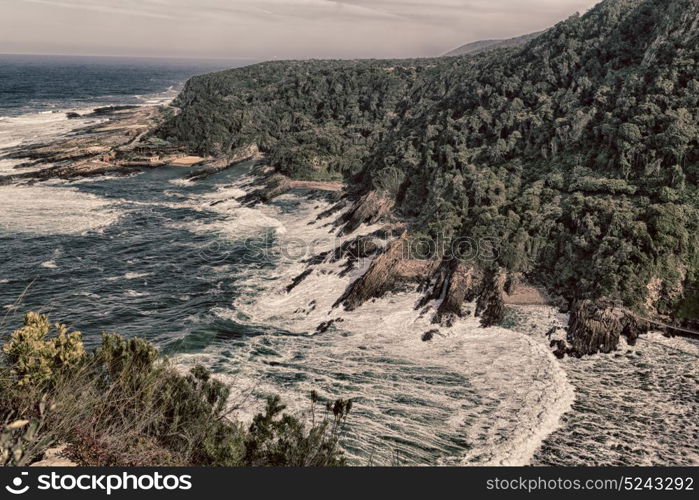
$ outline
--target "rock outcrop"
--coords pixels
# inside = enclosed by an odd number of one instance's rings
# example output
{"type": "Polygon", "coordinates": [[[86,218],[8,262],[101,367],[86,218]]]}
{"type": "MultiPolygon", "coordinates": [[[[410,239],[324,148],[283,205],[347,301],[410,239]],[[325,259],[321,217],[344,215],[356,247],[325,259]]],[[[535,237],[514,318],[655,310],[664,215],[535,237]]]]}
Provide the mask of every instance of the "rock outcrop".
{"type": "Polygon", "coordinates": [[[41,181],[54,178],[62,178],[66,179],[109,174],[128,174],[138,171],[135,167],[155,167],[167,164],[159,155],[166,154],[174,158],[183,154],[177,147],[150,144],[146,139],[149,132],[162,117],[164,111],[155,105],[144,107],[118,107],[100,108],[90,115],[105,119],[99,123],[86,126],[58,139],[46,144],[21,145],[4,154],[1,159],[22,160],[15,168],[40,167],[33,171],[17,173],[0,177],[0,186],[20,181],[41,181]],[[136,161],[141,154],[147,154],[149,161],[136,161]]]}
{"type": "Polygon", "coordinates": [[[473,301],[478,294],[481,282],[481,275],[474,266],[453,259],[448,261],[444,261],[433,277],[431,289],[418,304],[418,307],[422,307],[432,300],[439,300],[440,304],[433,318],[433,322],[450,327],[456,319],[467,315],[463,308],[465,303],[473,301]]]}
{"type": "Polygon", "coordinates": [[[362,224],[374,224],[384,219],[390,215],[393,207],[393,201],[388,198],[381,196],[375,191],[372,191],[360,197],[349,210],[339,218],[338,224],[342,226],[341,234],[350,234],[362,224]]]}
{"type": "Polygon", "coordinates": [[[505,275],[499,268],[488,269],[484,274],[483,283],[478,298],[476,308],[476,316],[481,317],[481,325],[485,328],[500,324],[504,318],[505,307],[503,295],[504,295],[505,275]]]}
{"type": "Polygon", "coordinates": [[[616,350],[622,335],[626,336],[628,342],[634,344],[639,335],[649,332],[650,325],[624,309],[600,302],[594,302],[590,300],[580,300],[573,303],[570,312],[570,318],[567,338],[569,345],[567,353],[579,356],[598,353],[608,353],[616,350]]]}
{"type": "Polygon", "coordinates": [[[439,334],[439,330],[437,329],[434,329],[427,331],[422,334],[421,339],[423,342],[427,342],[432,340],[433,339],[435,335],[439,334]]]}
{"type": "Polygon", "coordinates": [[[262,155],[259,150],[257,144],[252,144],[237,149],[227,156],[217,158],[209,162],[200,169],[186,176],[186,179],[194,181],[202,180],[210,176],[245,161],[262,159],[262,155]]]}
{"type": "Polygon", "coordinates": [[[376,257],[365,274],[351,284],[343,295],[335,302],[335,307],[341,304],[348,310],[354,310],[368,300],[380,297],[390,291],[394,291],[401,285],[411,283],[416,284],[431,274],[436,266],[435,261],[407,259],[408,253],[407,249],[408,241],[406,232],[401,237],[389,243],[385,251],[376,257]]]}
{"type": "Polygon", "coordinates": [[[499,324],[503,320],[505,305],[504,301],[505,275],[499,268],[485,271],[474,263],[465,262],[455,259],[450,259],[443,261],[432,277],[427,292],[417,304],[417,308],[422,308],[430,302],[435,300],[439,301],[439,305],[433,318],[433,322],[447,327],[452,327],[456,319],[467,315],[471,312],[464,309],[465,304],[476,302],[475,315],[481,318],[482,327],[487,327],[499,324]]]}
{"type": "Polygon", "coordinates": [[[255,205],[258,203],[265,203],[289,191],[292,185],[289,178],[281,174],[272,174],[265,178],[261,187],[245,195],[237,200],[244,205],[255,205]]]}

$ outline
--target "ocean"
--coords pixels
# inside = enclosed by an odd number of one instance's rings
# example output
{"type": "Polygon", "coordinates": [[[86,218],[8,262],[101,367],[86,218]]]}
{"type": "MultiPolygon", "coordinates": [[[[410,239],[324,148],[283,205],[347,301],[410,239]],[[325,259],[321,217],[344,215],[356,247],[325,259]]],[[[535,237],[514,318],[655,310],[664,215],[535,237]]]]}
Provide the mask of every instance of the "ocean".
{"type": "Polygon", "coordinates": [[[244,61],[158,59],[140,58],[49,56],[0,55],[0,117],[11,117],[41,112],[61,112],[65,110],[76,110],[114,104],[156,104],[173,98],[186,80],[194,75],[244,65],[244,61]]]}
{"type": "MultiPolygon", "coordinates": [[[[244,163],[198,182],[186,182],[187,167],[148,169],[134,175],[0,186],[0,331],[3,336],[20,326],[25,311],[39,311],[82,332],[87,346],[96,346],[103,331],[143,337],[157,344],[181,368],[203,363],[233,387],[233,399],[248,401],[243,419],[262,407],[266,395],[279,393],[292,411],[307,411],[311,389],[329,398],[352,398],[355,402],[343,446],[352,464],[395,464],[526,463],[572,401],[572,388],[547,347],[529,336],[503,328],[481,329],[474,318],[445,329],[431,342],[422,342],[421,335],[435,326],[414,307],[419,295],[413,292],[396,293],[370,303],[351,313],[332,307],[335,300],[369,263],[363,260],[350,275],[341,274],[341,263],[321,265],[289,294],[285,287],[306,268],[296,246],[316,254],[344,241],[332,232],[332,218],[319,217],[331,203],[291,193],[255,207],[242,206],[235,199],[251,191],[251,163],[244,163]],[[315,333],[320,323],[340,319],[325,333],[315,333]]],[[[68,120],[65,113],[114,104],[153,104],[168,102],[190,75],[220,67],[140,61],[2,57],[0,72],[0,152],[18,144],[48,140],[98,118],[68,120]]],[[[13,171],[17,162],[0,159],[0,175],[13,171]]],[[[361,227],[359,233],[374,232],[379,227],[361,227]]]]}
{"type": "MultiPolygon", "coordinates": [[[[113,105],[155,105],[170,102],[190,77],[199,74],[245,65],[245,61],[157,59],[139,58],[46,56],[0,55],[0,149],[17,146],[23,143],[40,142],[91,122],[83,120],[67,120],[66,112],[85,114],[98,107],[113,105]]],[[[0,170],[9,163],[0,160],[0,170]]]]}

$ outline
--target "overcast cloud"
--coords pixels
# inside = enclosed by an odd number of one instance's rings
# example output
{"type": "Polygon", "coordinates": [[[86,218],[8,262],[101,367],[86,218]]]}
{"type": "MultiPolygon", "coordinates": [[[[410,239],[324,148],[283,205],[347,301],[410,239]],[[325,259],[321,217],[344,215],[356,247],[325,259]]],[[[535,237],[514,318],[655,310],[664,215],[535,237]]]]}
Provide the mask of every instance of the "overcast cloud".
{"type": "Polygon", "coordinates": [[[482,39],[511,37],[543,29],[579,11],[585,11],[600,0],[255,0],[0,0],[0,53],[20,53],[153,56],[246,58],[253,59],[330,57],[401,57],[438,55],[465,43],[482,39]]]}

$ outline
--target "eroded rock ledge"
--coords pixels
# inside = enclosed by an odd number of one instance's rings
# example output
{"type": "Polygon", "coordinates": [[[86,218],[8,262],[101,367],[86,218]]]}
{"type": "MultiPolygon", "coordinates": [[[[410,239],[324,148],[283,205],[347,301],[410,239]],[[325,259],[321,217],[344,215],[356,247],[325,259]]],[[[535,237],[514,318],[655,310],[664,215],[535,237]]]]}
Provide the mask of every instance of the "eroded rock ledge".
{"type": "MultiPolygon", "coordinates": [[[[255,169],[258,179],[249,186],[256,189],[237,199],[242,205],[253,206],[259,203],[265,203],[293,190],[299,190],[316,195],[321,195],[327,200],[336,202],[341,198],[344,187],[343,183],[332,181],[304,181],[292,179],[285,175],[279,173],[271,167],[266,165],[260,165],[255,169]]],[[[264,156],[258,153],[253,158],[261,160],[264,156]]]]}
{"type": "MultiPolygon", "coordinates": [[[[322,262],[346,261],[342,276],[351,270],[359,259],[373,257],[366,272],[350,284],[334,306],[342,306],[349,311],[355,310],[364,303],[388,293],[413,287],[423,294],[415,307],[433,315],[432,322],[443,327],[451,327],[458,319],[472,314],[481,319],[482,326],[487,327],[503,322],[508,297],[520,297],[514,300],[538,303],[561,303],[527,284],[523,276],[510,273],[494,265],[485,268],[473,262],[465,262],[457,259],[421,260],[410,258],[410,238],[405,226],[394,223],[392,227],[401,229],[398,238],[388,230],[359,236],[345,242],[333,251],[323,253],[308,260],[309,269],[322,262]],[[383,246],[376,241],[382,239],[387,242],[383,246]]],[[[639,336],[648,332],[651,326],[648,322],[625,310],[605,303],[586,300],[573,302],[566,307],[570,314],[570,324],[564,335],[550,340],[557,356],[582,356],[599,352],[608,353],[617,349],[621,336],[632,345],[639,336]]],[[[361,225],[389,221],[391,208],[374,193],[368,193],[356,200],[354,204],[335,221],[340,234],[350,234],[361,225]]],[[[292,288],[309,275],[309,270],[298,277],[289,287],[292,288]]],[[[430,339],[436,334],[432,330],[426,339],[430,339]]]]}
{"type": "Polygon", "coordinates": [[[355,309],[368,300],[380,297],[390,291],[395,291],[402,285],[417,284],[434,270],[436,262],[405,258],[408,253],[408,243],[407,232],[398,238],[389,243],[385,251],[376,257],[372,262],[368,270],[358,279],[351,284],[346,291],[335,303],[335,307],[343,305],[346,310],[350,311],[355,309]]]}
{"type": "Polygon", "coordinates": [[[567,354],[578,356],[600,353],[608,353],[617,350],[621,336],[626,337],[628,345],[634,345],[639,336],[646,333],[650,330],[650,324],[624,309],[602,302],[597,303],[590,300],[580,300],[573,303],[571,309],[566,341],[556,340],[552,341],[552,347],[556,346],[556,353],[560,356],[567,354]]]}
{"type": "Polygon", "coordinates": [[[263,156],[260,152],[257,144],[252,144],[237,149],[227,156],[215,159],[206,163],[199,169],[184,178],[193,181],[202,180],[214,174],[222,171],[244,161],[253,160],[260,160],[263,156]]]}

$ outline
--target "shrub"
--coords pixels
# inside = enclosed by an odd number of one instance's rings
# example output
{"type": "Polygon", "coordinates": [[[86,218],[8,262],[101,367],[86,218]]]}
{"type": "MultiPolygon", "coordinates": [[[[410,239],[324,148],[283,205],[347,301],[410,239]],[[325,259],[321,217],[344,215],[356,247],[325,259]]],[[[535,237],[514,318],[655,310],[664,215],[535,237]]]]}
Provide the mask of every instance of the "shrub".
{"type": "Polygon", "coordinates": [[[310,427],[296,417],[283,413],[284,408],[278,397],[270,397],[265,412],[255,416],[249,428],[229,417],[230,388],[215,378],[203,366],[195,366],[187,375],[177,372],[150,342],[138,338],[126,339],[114,333],[103,334],[101,346],[89,354],[84,351],[80,332],[69,333],[64,325],[51,326],[46,316],[28,313],[24,327],[14,333],[3,348],[8,366],[0,366],[0,421],[8,422],[0,433],[0,456],[7,465],[26,465],[56,442],[66,443],[74,459],[83,465],[102,466],[202,465],[217,466],[270,465],[339,465],[344,463],[338,443],[341,432],[352,404],[342,400],[327,404],[325,417],[316,423],[314,407],[320,398],[313,392],[310,427]],[[55,338],[47,338],[52,327],[58,332],[55,338]]]}
{"type": "MultiPolygon", "coordinates": [[[[296,418],[282,413],[285,408],[278,396],[268,397],[265,413],[257,415],[254,419],[245,443],[245,463],[252,466],[261,465],[322,466],[336,466],[345,464],[343,457],[338,452],[338,436],[352,406],[352,401],[337,400],[333,403],[326,403],[326,412],[333,415],[331,419],[326,418],[306,432],[304,424],[296,418]]],[[[319,401],[316,392],[311,392],[312,406],[319,401]]]]}
{"type": "Polygon", "coordinates": [[[0,431],[0,466],[27,466],[41,453],[55,442],[52,433],[48,432],[45,419],[46,405],[44,400],[39,402],[37,416],[31,419],[14,419],[9,415],[4,416],[5,422],[0,431]]]}
{"type": "Polygon", "coordinates": [[[47,317],[34,313],[27,313],[24,319],[24,327],[16,331],[11,335],[10,342],[3,346],[3,351],[18,378],[17,385],[38,384],[48,382],[57,376],[60,372],[74,368],[82,361],[85,353],[80,332],[68,333],[68,329],[65,325],[59,324],[51,325],[47,317]],[[46,338],[54,329],[57,334],[52,338],[46,338]]]}

